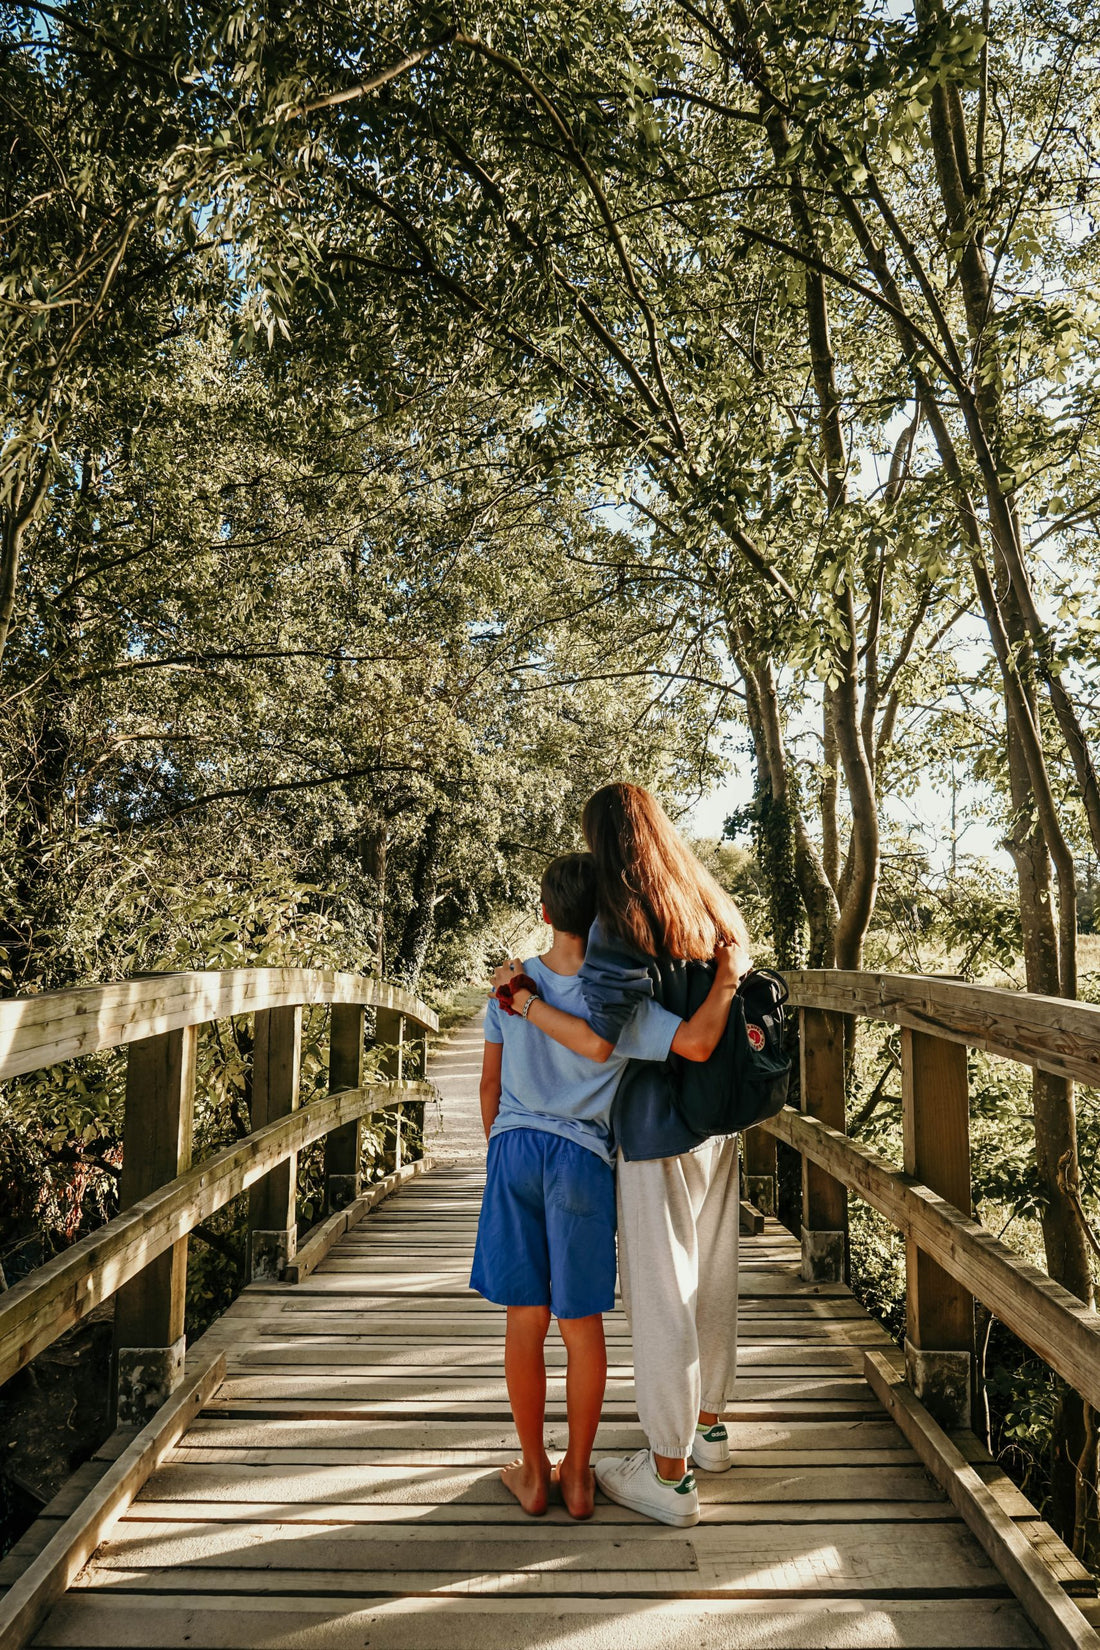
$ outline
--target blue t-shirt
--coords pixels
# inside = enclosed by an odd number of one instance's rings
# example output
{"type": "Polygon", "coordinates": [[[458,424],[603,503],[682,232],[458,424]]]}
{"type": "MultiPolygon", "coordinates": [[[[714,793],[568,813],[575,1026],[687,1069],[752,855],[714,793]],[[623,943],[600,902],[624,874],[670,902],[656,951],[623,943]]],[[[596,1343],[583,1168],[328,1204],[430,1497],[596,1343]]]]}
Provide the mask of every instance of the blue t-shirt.
{"type": "MultiPolygon", "coordinates": [[[[629,1060],[665,1061],[681,1019],[651,998],[639,1000],[606,1063],[598,1063],[569,1050],[520,1017],[506,1014],[494,998],[489,1001],[485,1024],[485,1041],[503,1045],[501,1104],[489,1138],[515,1128],[537,1129],[573,1140],[611,1163],[609,1119],[618,1084],[629,1060]]],[[[559,975],[534,956],[523,963],[524,969],[537,984],[540,996],[552,1006],[581,1019],[588,1018],[579,975],[559,975]]]]}

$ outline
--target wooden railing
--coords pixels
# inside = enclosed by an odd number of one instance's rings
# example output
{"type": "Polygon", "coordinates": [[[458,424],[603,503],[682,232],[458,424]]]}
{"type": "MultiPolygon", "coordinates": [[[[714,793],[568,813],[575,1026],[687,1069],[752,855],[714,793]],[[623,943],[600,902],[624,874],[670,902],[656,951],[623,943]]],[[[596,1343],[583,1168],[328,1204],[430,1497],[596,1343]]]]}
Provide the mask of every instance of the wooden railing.
{"type": "Polygon", "coordinates": [[[182,1378],[185,1347],[184,1318],[188,1233],[242,1192],[249,1191],[249,1271],[252,1279],[284,1277],[296,1258],[297,1154],[324,1138],[326,1206],[334,1214],[360,1197],[361,1119],[374,1113],[393,1112],[393,1133],[386,1168],[402,1170],[402,1107],[423,1107],[427,1081],[406,1079],[406,1060],[415,1060],[420,1080],[426,1078],[426,1031],[438,1029],[435,1013],[411,994],[383,982],[330,970],[260,969],[148,975],[112,985],[74,989],[0,1002],[0,1082],[77,1057],[127,1045],[127,1066],[120,1196],[123,1212],[0,1296],[0,1382],[4,1381],[95,1307],[115,1295],[115,1349],[120,1423],[140,1424],[164,1402],[182,1378]],[[191,1165],[197,1028],[213,1020],[254,1014],[251,1134],[203,1162],[191,1165]],[[298,1108],[303,1007],[331,1005],[327,1097],[298,1108]],[[375,1042],[382,1046],[382,1081],[364,1083],[365,1011],[375,1010],[375,1042]],[[405,1036],[408,1023],[420,1029],[418,1044],[405,1036]]]}
{"type": "Polygon", "coordinates": [[[1100,1407],[1100,1317],[972,1220],[967,1051],[968,1046],[1100,1088],[1100,1007],[935,978],[836,971],[805,971],[789,975],[792,1003],[800,1013],[801,1111],[790,1109],[746,1134],[744,1148],[749,1195],[769,1213],[776,1210],[776,1138],[793,1147],[802,1157],[802,1273],[807,1280],[841,1280],[846,1267],[848,1190],[885,1215],[906,1238],[907,1302],[906,1365],[913,1390],[945,1425],[967,1425],[973,1372],[973,1300],[978,1299],[1094,1406],[1100,1407]],[[896,1165],[845,1135],[844,1024],[851,1015],[901,1027],[904,1164],[896,1165]]]}

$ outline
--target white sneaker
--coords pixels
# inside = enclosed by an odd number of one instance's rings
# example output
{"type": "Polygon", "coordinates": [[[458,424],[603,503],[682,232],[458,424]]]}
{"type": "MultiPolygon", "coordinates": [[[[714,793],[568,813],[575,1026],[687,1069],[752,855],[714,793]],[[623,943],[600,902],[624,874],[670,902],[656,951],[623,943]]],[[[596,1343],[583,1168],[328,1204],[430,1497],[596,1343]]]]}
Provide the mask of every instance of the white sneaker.
{"type": "Polygon", "coordinates": [[[623,1506],[638,1511],[659,1522],[678,1527],[688,1527],[697,1523],[700,1516],[698,1494],[694,1477],[689,1469],[677,1485],[659,1479],[650,1449],[646,1446],[630,1457],[598,1460],[594,1466],[598,1485],[608,1497],[623,1506]]]}
{"type": "Polygon", "coordinates": [[[728,1433],[724,1424],[720,1421],[706,1428],[697,1427],[691,1450],[691,1458],[694,1465],[701,1470],[717,1473],[729,1470],[731,1463],[728,1433]]]}

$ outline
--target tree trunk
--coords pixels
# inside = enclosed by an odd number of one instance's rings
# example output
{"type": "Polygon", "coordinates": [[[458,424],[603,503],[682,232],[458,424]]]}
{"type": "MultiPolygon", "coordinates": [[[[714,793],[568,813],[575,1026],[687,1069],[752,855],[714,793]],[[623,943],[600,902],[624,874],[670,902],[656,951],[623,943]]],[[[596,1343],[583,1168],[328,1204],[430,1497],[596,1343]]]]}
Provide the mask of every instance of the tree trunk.
{"type": "MultiPolygon", "coordinates": [[[[1078,1165],[1074,1086],[1071,1081],[1036,1069],[1031,1077],[1037,1178],[1041,1202],[1040,1219],[1048,1274],[1090,1305],[1093,1294],[1089,1249],[1069,1190],[1077,1185],[1078,1165]]],[[[1029,767],[1023,751],[1019,718],[1010,708],[1006,717],[1010,786],[1015,822],[1009,845],[1016,866],[1022,927],[1026,987],[1030,992],[1059,996],[1064,971],[1053,910],[1050,862],[1046,840],[1036,812],[1029,767]]],[[[1082,1511],[1095,1503],[1096,1465],[1095,1416],[1076,1392],[1067,1387],[1062,1390],[1054,1425],[1051,1471],[1051,1523],[1082,1556],[1087,1549],[1090,1519],[1082,1511]]]]}
{"type": "Polygon", "coordinates": [[[839,895],[840,875],[840,850],[837,818],[838,796],[838,755],[835,725],[827,693],[822,703],[823,776],[820,795],[822,834],[822,860],[824,872],[835,894],[839,895]]]}
{"type": "Polygon", "coordinates": [[[13,617],[20,559],[23,529],[19,524],[15,512],[9,508],[4,510],[0,540],[0,663],[2,661],[13,617]]]}
{"type": "Polygon", "coordinates": [[[20,565],[26,531],[45,497],[51,471],[51,460],[48,455],[39,458],[33,477],[21,475],[13,483],[9,496],[0,510],[0,665],[1,667],[14,615],[20,565]]]}
{"type": "Polygon", "coordinates": [[[384,821],[364,832],[360,858],[365,875],[371,879],[375,893],[375,905],[374,972],[383,979],[386,975],[385,934],[385,925],[387,890],[387,870],[388,836],[387,827],[384,821]]]}
{"type": "Polygon", "coordinates": [[[394,979],[412,989],[416,986],[435,928],[435,911],[445,831],[443,811],[437,807],[427,818],[416,860],[413,877],[412,902],[406,914],[392,964],[394,979]]]}
{"type": "MultiPolygon", "coordinates": [[[[747,712],[757,771],[757,796],[767,796],[767,810],[773,823],[780,820],[786,846],[771,869],[776,881],[769,880],[769,914],[773,927],[777,956],[790,945],[794,954],[790,932],[791,914],[802,906],[808,923],[808,965],[822,968],[833,964],[835,931],[838,915],[837,900],[808,831],[789,771],[773,665],[766,653],[758,659],[753,656],[752,639],[743,628],[731,623],[729,630],[731,651],[745,686],[747,712]]],[[[767,879],[770,867],[761,865],[767,879]]]]}

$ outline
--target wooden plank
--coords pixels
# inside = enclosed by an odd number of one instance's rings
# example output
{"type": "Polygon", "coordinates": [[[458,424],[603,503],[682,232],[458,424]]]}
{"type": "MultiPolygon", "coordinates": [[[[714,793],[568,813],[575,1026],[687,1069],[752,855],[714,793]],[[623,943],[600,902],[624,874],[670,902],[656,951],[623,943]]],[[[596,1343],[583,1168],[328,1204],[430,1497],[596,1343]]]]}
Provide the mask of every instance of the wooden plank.
{"type": "Polygon", "coordinates": [[[311,1103],[288,1117],[278,1119],[191,1169],[77,1243],[0,1296],[0,1384],[187,1233],[252,1184],[284,1157],[299,1151],[350,1118],[382,1110],[408,1093],[409,1085],[381,1084],[311,1103]]]}
{"type": "Polygon", "coordinates": [[[224,1372],[224,1359],[220,1354],[182,1385],[101,1477],[31,1565],[0,1600],[0,1650],[22,1650],[52,1605],[65,1592],[106,1534],[218,1384],[224,1372]]]}
{"type": "MultiPolygon", "coordinates": [[[[357,1268],[330,1261],[314,1271],[307,1283],[299,1286],[304,1294],[356,1297],[395,1295],[432,1295],[465,1296],[469,1290],[468,1269],[432,1271],[419,1276],[390,1272],[373,1273],[357,1286],[354,1279],[357,1268]]],[[[845,1284],[826,1282],[805,1283],[795,1277],[748,1274],[742,1278],[740,1292],[742,1301],[773,1299],[807,1300],[843,1297],[848,1293],[845,1284]]]]}
{"type": "Polygon", "coordinates": [[[438,1591],[496,1591],[500,1585],[567,1594],[623,1589],[639,1597],[670,1592],[796,1596],[804,1592],[881,1594],[1003,1593],[1002,1579],[979,1545],[957,1523],[825,1524],[814,1527],[786,1523],[702,1524],[684,1532],[646,1522],[630,1528],[629,1537],[610,1538],[599,1522],[549,1526],[537,1520],[483,1525],[475,1541],[466,1526],[334,1524],[323,1527],[276,1522],[165,1524],[133,1518],[117,1526],[82,1579],[82,1586],[110,1585],[109,1571],[141,1572],[141,1586],[179,1590],[171,1571],[184,1566],[196,1591],[206,1585],[222,1592],[304,1590],[329,1593],[438,1591]]]}
{"type": "MultiPolygon", "coordinates": [[[[240,1399],[296,1398],[299,1402],[341,1400],[374,1402],[423,1400],[434,1404],[507,1403],[503,1366],[483,1370],[392,1367],[382,1374],[369,1365],[344,1369],[332,1375],[324,1364],[295,1366],[290,1369],[229,1369],[221,1397],[229,1405],[240,1399]]],[[[823,1375],[799,1370],[786,1374],[761,1370],[737,1377],[736,1392],[741,1402],[811,1400],[818,1403],[869,1398],[863,1376],[853,1377],[833,1371],[823,1375]]],[[[609,1382],[606,1402],[619,1405],[635,1403],[633,1372],[627,1368],[609,1382]]],[[[565,1397],[565,1369],[556,1365],[549,1370],[547,1391],[550,1401],[565,1397]]]]}
{"type": "Polygon", "coordinates": [[[787,974],[792,1004],[805,1008],[859,1015],[928,1033],[1094,1086],[1100,1086],[1100,1006],[924,976],[912,976],[837,970],[805,970],[787,974]]]}
{"type": "MultiPolygon", "coordinates": [[[[380,1369],[447,1368],[457,1373],[481,1368],[494,1370],[502,1365],[503,1339],[471,1343],[445,1342],[411,1345],[399,1338],[310,1336],[273,1338],[241,1347],[235,1334],[230,1340],[237,1351],[237,1364],[261,1369],[289,1365],[320,1369],[351,1365],[380,1369]]],[[[834,1375],[839,1371],[862,1372],[862,1349],[842,1346],[808,1347],[802,1344],[780,1347],[767,1343],[738,1346],[738,1370],[786,1376],[794,1373],[834,1375]]],[[[566,1350],[562,1342],[548,1339],[544,1347],[547,1367],[560,1367],[566,1363],[566,1350]]],[[[632,1373],[629,1362],[619,1363],[615,1355],[618,1346],[609,1345],[610,1369],[624,1376],[632,1373]]],[[[617,1345],[627,1349],[630,1344],[624,1340],[617,1345]]]]}
{"type": "MultiPolygon", "coordinates": [[[[338,1337],[361,1335],[367,1326],[380,1337],[415,1338],[418,1342],[451,1344],[504,1336],[503,1313],[469,1312],[463,1309],[432,1313],[375,1306],[367,1316],[312,1302],[295,1311],[292,1303],[247,1292],[223,1316],[219,1324],[249,1338],[309,1336],[338,1337]]],[[[882,1328],[862,1315],[848,1314],[833,1321],[794,1313],[793,1307],[789,1319],[763,1318],[745,1313],[740,1320],[739,1343],[749,1346],[766,1342],[828,1346],[860,1345],[870,1343],[893,1344],[882,1328]]],[[[624,1315],[615,1314],[604,1321],[608,1342],[630,1339],[624,1315]]],[[[838,1300],[837,1307],[849,1304],[838,1300]]]]}
{"type": "MultiPolygon", "coordinates": [[[[427,1419],[448,1419],[456,1416],[456,1404],[447,1398],[433,1399],[419,1396],[412,1398],[347,1399],[241,1398],[212,1400],[209,1413],[233,1418],[331,1420],[347,1424],[356,1420],[402,1420],[421,1414],[427,1419]]],[[[870,1417],[874,1412],[874,1400],[786,1399],[779,1397],[771,1399],[734,1399],[723,1412],[723,1421],[846,1420],[870,1417]]],[[[484,1421],[510,1418],[507,1401],[470,1399],[461,1403],[461,1414],[484,1421]]],[[[609,1419],[628,1420],[636,1414],[634,1402],[608,1399],[603,1410],[609,1419]]],[[[564,1398],[548,1397],[546,1413],[547,1422],[560,1422],[566,1415],[564,1398]]]]}
{"type": "MultiPolygon", "coordinates": [[[[495,1378],[487,1371],[415,1369],[402,1376],[392,1369],[384,1373],[364,1373],[348,1369],[336,1374],[302,1368],[294,1371],[245,1370],[227,1375],[218,1401],[228,1407],[241,1402],[294,1401],[300,1406],[346,1402],[378,1406],[393,1401],[460,1407],[475,1404],[507,1405],[508,1397],[503,1377],[495,1378]]],[[[863,1378],[834,1373],[827,1377],[809,1375],[770,1376],[754,1373],[737,1377],[733,1404],[811,1402],[821,1407],[850,1402],[872,1409],[873,1399],[863,1378]]],[[[607,1405],[634,1405],[634,1380],[619,1379],[608,1385],[607,1405]]],[[[548,1401],[564,1400],[565,1372],[553,1369],[548,1376],[548,1401]]]]}
{"type": "Polygon", "coordinates": [[[352,1203],[332,1214],[313,1229],[286,1269],[286,1282],[296,1284],[302,1282],[327,1255],[334,1245],[378,1204],[391,1195],[413,1178],[432,1169],[433,1163],[429,1156],[405,1165],[398,1171],[373,1184],[352,1203]]]}
{"type": "Polygon", "coordinates": [[[1039,1642],[1015,1601],[843,1598],[634,1601],[622,1598],[438,1598],[428,1608],[423,1599],[228,1596],[196,1598],[182,1576],[176,1593],[155,1597],[86,1592],[70,1595],[52,1614],[36,1643],[43,1650],[80,1650],[110,1644],[122,1650],[268,1650],[272,1644],[305,1650],[426,1650],[513,1650],[519,1645],[559,1650],[860,1650],[882,1645],[899,1650],[1039,1650],[1039,1642]]]}
{"type": "MultiPolygon", "coordinates": [[[[156,1570],[147,1583],[154,1586],[167,1569],[186,1567],[199,1587],[203,1570],[219,1572],[227,1591],[235,1586],[226,1573],[263,1572],[277,1588],[284,1572],[317,1571],[316,1591],[338,1591],[346,1581],[363,1591],[366,1576],[385,1577],[383,1589],[393,1591],[392,1576],[454,1573],[481,1576],[522,1573],[535,1563],[568,1582],[591,1572],[637,1572],[647,1581],[654,1571],[698,1573],[697,1534],[659,1530],[650,1522],[631,1530],[629,1541],[610,1535],[596,1523],[555,1528],[516,1519],[500,1524],[485,1523],[475,1536],[463,1525],[440,1526],[337,1523],[323,1527],[252,1517],[230,1524],[214,1522],[165,1523],[133,1517],[119,1524],[98,1549],[83,1584],[101,1585],[110,1570],[156,1570]]],[[[260,1591],[264,1582],[254,1575],[253,1585],[260,1591]]]]}
{"type": "Polygon", "coordinates": [[[803,1117],[789,1108],[762,1125],[822,1165],[890,1219],[905,1236],[913,1239],[1096,1407],[1100,1407],[1100,1317],[1037,1268],[1019,1257],[991,1234],[925,1186],[904,1179],[896,1165],[817,1120],[803,1117]]]}
{"type": "MultiPolygon", "coordinates": [[[[422,1452],[444,1447],[482,1451],[514,1446],[514,1433],[508,1416],[499,1425],[481,1419],[424,1417],[423,1422],[356,1418],[318,1418],[223,1416],[208,1411],[198,1418],[187,1435],[187,1447],[194,1450],[240,1448],[353,1451],[400,1450],[405,1461],[422,1452]]],[[[903,1436],[878,1407],[872,1420],[844,1417],[817,1422],[796,1418],[785,1421],[756,1420],[727,1422],[732,1450],[784,1450],[802,1459],[817,1451],[909,1451],[903,1436]]],[[[602,1421],[597,1429],[596,1448],[622,1451],[636,1448],[644,1441],[638,1422],[602,1421]]],[[[556,1423],[548,1426],[548,1448],[565,1448],[565,1429],[556,1423]]]]}
{"type": "MultiPolygon", "coordinates": [[[[439,1466],[492,1468],[508,1464],[516,1455],[514,1437],[503,1422],[497,1424],[498,1437],[479,1435],[467,1426],[459,1434],[457,1447],[439,1447],[441,1436],[433,1432],[431,1445],[418,1448],[414,1427],[400,1422],[389,1424],[384,1436],[397,1441],[370,1448],[237,1448],[210,1443],[200,1448],[185,1440],[171,1455],[171,1462],[182,1465],[241,1464],[255,1467],[372,1466],[439,1466]],[[462,1448],[463,1437],[472,1441],[462,1448]]],[[[811,1464],[836,1467],[911,1465],[916,1458],[899,1436],[893,1448],[847,1450],[820,1448],[813,1452],[811,1464]]],[[[732,1466],[746,1468],[805,1467],[807,1458],[803,1451],[760,1447],[731,1450],[732,1466]]],[[[603,1424],[602,1443],[598,1443],[594,1454],[611,1456],[639,1447],[642,1437],[636,1424],[610,1422],[603,1424]]],[[[1030,1504],[1016,1498],[1012,1516],[1032,1518],[1037,1516],[1030,1504]]],[[[554,1439],[553,1431],[547,1445],[552,1453],[566,1445],[564,1432],[554,1439]]],[[[986,1482],[996,1470],[982,1464],[978,1470],[986,1482]]]]}
{"type": "MultiPolygon", "coordinates": [[[[434,1501],[358,1503],[260,1502],[142,1501],[140,1511],[157,1524],[197,1521],[235,1525],[245,1518],[313,1526],[404,1526],[414,1521],[418,1528],[440,1525],[516,1528],[515,1501],[502,1487],[498,1470],[481,1476],[484,1483],[501,1487],[500,1499],[479,1501],[471,1494],[465,1501],[439,1504],[434,1501]]],[[[833,1501],[762,1504],[727,1502],[701,1494],[700,1523],[713,1525],[738,1526],[762,1524],[870,1524],[906,1522],[952,1524],[962,1530],[962,1524],[937,1491],[935,1501],[833,1501]]],[[[601,1508],[597,1528],[623,1539],[623,1527],[644,1526],[650,1522],[644,1515],[613,1505],[601,1508]]],[[[574,1522],[562,1504],[552,1502],[540,1527],[559,1523],[572,1527],[574,1522]]]]}
{"type": "Polygon", "coordinates": [[[960,1452],[911,1392],[893,1362],[877,1352],[867,1352],[865,1361],[868,1379],[880,1399],[955,1506],[1017,1597],[1036,1629],[1053,1650],[1100,1650],[1100,1638],[1049,1572],[1022,1530],[1017,1527],[960,1452]]]}
{"type": "MultiPolygon", "coordinates": [[[[349,1518],[356,1504],[445,1507],[452,1503],[502,1507],[514,1514],[514,1502],[490,1464],[436,1465],[432,1464],[271,1466],[218,1461],[180,1462],[174,1454],[150,1479],[131,1511],[138,1518],[168,1517],[168,1503],[180,1503],[179,1516],[210,1517],[211,1513],[187,1514],[186,1503],[224,1502],[255,1518],[241,1504],[252,1502],[283,1507],[288,1518],[292,1504],[304,1515],[319,1504],[340,1504],[349,1518]],[[156,1513],[149,1506],[150,1500],[159,1503],[156,1513]]],[[[915,1464],[851,1467],[824,1465],[798,1467],[750,1466],[720,1474],[699,1474],[700,1497],[709,1505],[755,1507],[766,1511],[780,1505],[853,1502],[857,1508],[866,1503],[932,1503],[941,1517],[948,1513],[941,1493],[921,1466],[915,1464]]],[[[601,1514],[601,1521],[624,1511],[608,1506],[601,1514]]]]}
{"type": "Polygon", "coordinates": [[[404,989],[375,979],[329,970],[303,970],[288,968],[245,968],[233,970],[152,974],[117,983],[39,993],[0,1001],[0,1081],[72,1058],[218,1019],[284,1007],[348,1003],[398,1011],[430,1031],[439,1029],[436,1013],[404,989]]]}

